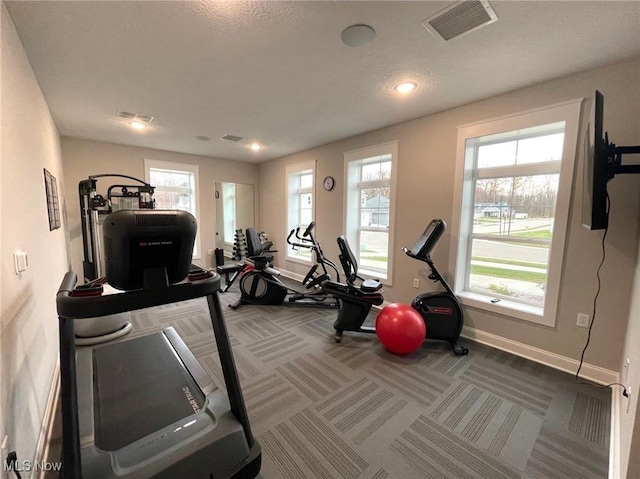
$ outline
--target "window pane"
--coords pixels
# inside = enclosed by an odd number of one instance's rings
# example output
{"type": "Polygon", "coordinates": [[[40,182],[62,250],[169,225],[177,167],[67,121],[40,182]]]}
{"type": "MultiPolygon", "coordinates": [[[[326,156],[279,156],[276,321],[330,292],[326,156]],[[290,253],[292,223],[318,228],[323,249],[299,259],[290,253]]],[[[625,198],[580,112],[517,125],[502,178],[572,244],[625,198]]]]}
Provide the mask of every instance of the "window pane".
{"type": "Polygon", "coordinates": [[[552,238],[556,199],[558,188],[559,174],[542,175],[480,180],[476,184],[476,197],[474,206],[473,235],[495,236],[496,240],[472,238],[471,263],[468,278],[468,286],[470,290],[499,297],[506,297],[537,306],[543,306],[550,246],[552,238]]]}
{"type": "Polygon", "coordinates": [[[564,133],[558,133],[556,134],[541,136],[519,140],[518,145],[517,160],[517,164],[534,163],[548,161],[560,161],[562,157],[564,138],[564,133]]]}
{"type": "Polygon", "coordinates": [[[360,231],[359,238],[359,253],[358,264],[359,268],[363,268],[376,271],[386,271],[388,260],[388,232],[384,231],[360,231]]]}
{"type": "Polygon", "coordinates": [[[543,135],[504,141],[498,143],[482,144],[478,147],[477,158],[477,168],[485,168],[551,161],[561,161],[564,141],[564,133],[553,133],[551,134],[543,135]]]}
{"type": "Polygon", "coordinates": [[[235,239],[236,221],[235,223],[236,213],[235,188],[236,187],[235,183],[223,183],[223,204],[224,226],[223,241],[229,243],[233,243],[235,239]]]}
{"type": "Polygon", "coordinates": [[[180,186],[190,188],[191,186],[191,173],[165,170],[160,170],[150,169],[150,181],[153,186],[180,186]]]}
{"type": "Polygon", "coordinates": [[[477,167],[480,168],[485,168],[511,165],[515,164],[517,143],[516,141],[508,141],[495,144],[480,145],[478,148],[477,167]]]}
{"type": "Polygon", "coordinates": [[[517,177],[485,179],[476,181],[473,226],[473,233],[485,235],[509,235],[534,237],[551,241],[551,237],[559,179],[559,173],[548,175],[524,176],[517,177]]]}
{"type": "Polygon", "coordinates": [[[172,191],[164,191],[160,188],[156,188],[154,195],[156,202],[156,209],[176,209],[193,212],[191,195],[172,191]]]}
{"type": "Polygon", "coordinates": [[[389,225],[390,199],[390,188],[387,187],[383,188],[365,188],[360,190],[361,196],[361,212],[360,216],[361,220],[360,226],[364,227],[376,227],[387,228],[389,225]]]}
{"type": "Polygon", "coordinates": [[[374,163],[370,164],[366,164],[362,166],[362,176],[361,181],[371,181],[380,179],[380,163],[374,163]]]}
{"type": "Polygon", "coordinates": [[[300,189],[311,188],[313,184],[313,175],[311,174],[302,174],[300,177],[300,189]]]}
{"type": "Polygon", "coordinates": [[[497,298],[504,297],[539,306],[543,306],[547,275],[547,269],[549,254],[549,247],[543,247],[478,239],[472,239],[470,274],[468,280],[468,288],[472,291],[490,295],[497,298]]]}

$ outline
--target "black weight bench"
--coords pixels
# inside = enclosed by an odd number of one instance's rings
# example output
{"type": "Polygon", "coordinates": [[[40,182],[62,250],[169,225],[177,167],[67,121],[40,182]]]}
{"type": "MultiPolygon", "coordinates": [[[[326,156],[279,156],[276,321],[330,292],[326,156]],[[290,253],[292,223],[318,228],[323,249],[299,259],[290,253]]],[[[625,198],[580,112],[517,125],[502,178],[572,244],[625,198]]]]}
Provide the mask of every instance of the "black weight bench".
{"type": "Polygon", "coordinates": [[[224,276],[225,280],[225,288],[220,291],[223,292],[227,292],[240,273],[241,273],[247,265],[244,263],[234,263],[232,264],[225,264],[217,266],[216,269],[217,273],[224,276]]]}

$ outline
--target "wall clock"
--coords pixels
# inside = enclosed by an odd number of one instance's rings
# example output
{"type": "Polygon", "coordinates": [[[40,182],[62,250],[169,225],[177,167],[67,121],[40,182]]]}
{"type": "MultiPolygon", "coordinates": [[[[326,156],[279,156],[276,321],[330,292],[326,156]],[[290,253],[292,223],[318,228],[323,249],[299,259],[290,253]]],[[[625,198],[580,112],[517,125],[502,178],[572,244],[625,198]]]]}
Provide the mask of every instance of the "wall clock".
{"type": "Polygon", "coordinates": [[[326,176],[323,181],[323,186],[326,191],[330,191],[334,188],[335,184],[335,179],[331,176],[326,176]]]}

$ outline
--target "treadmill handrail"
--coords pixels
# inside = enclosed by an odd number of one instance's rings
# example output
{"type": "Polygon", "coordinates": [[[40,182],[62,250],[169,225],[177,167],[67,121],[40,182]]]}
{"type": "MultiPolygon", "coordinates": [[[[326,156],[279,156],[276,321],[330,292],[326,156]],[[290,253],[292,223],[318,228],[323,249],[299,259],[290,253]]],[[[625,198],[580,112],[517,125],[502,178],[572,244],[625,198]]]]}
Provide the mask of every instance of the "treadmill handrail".
{"type": "Polygon", "coordinates": [[[56,299],[59,316],[74,319],[92,318],[152,307],[205,296],[219,290],[221,281],[219,274],[215,273],[209,278],[192,282],[187,281],[163,288],[160,294],[156,291],[137,290],[98,296],[71,296],[77,280],[75,272],[67,272],[57,293],[56,299]]]}

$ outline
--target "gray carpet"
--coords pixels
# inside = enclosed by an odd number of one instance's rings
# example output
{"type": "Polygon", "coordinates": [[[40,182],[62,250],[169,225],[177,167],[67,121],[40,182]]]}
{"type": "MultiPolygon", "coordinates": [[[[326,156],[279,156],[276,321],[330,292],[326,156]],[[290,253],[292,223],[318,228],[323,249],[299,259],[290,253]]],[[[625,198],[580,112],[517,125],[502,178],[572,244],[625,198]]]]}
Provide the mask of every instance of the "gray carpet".
{"type": "MultiPolygon", "coordinates": [[[[235,311],[226,307],[239,296],[235,287],[221,297],[253,431],[263,450],[262,478],[582,478],[603,478],[607,476],[610,420],[610,392],[576,383],[572,376],[497,350],[467,341],[469,356],[455,356],[445,342],[429,341],[416,353],[402,357],[386,352],[374,335],[346,333],[341,344],[334,343],[332,324],[337,311],[294,307],[244,306],[235,311]]],[[[224,385],[205,302],[201,299],[133,313],[135,336],[173,325],[219,385],[224,385]]]]}
{"type": "MultiPolygon", "coordinates": [[[[416,353],[403,357],[386,352],[374,335],[346,333],[341,344],[334,343],[332,323],[338,311],[292,307],[244,306],[235,311],[226,307],[239,296],[235,285],[228,293],[220,294],[254,435],[263,449],[262,478],[362,478],[373,479],[396,478],[607,478],[610,419],[610,392],[576,383],[572,376],[515,356],[467,340],[470,351],[469,356],[455,356],[445,342],[427,341],[416,353]]],[[[129,338],[174,326],[220,388],[224,385],[205,299],[173,304],[132,313],[134,329],[129,338]]]]}

